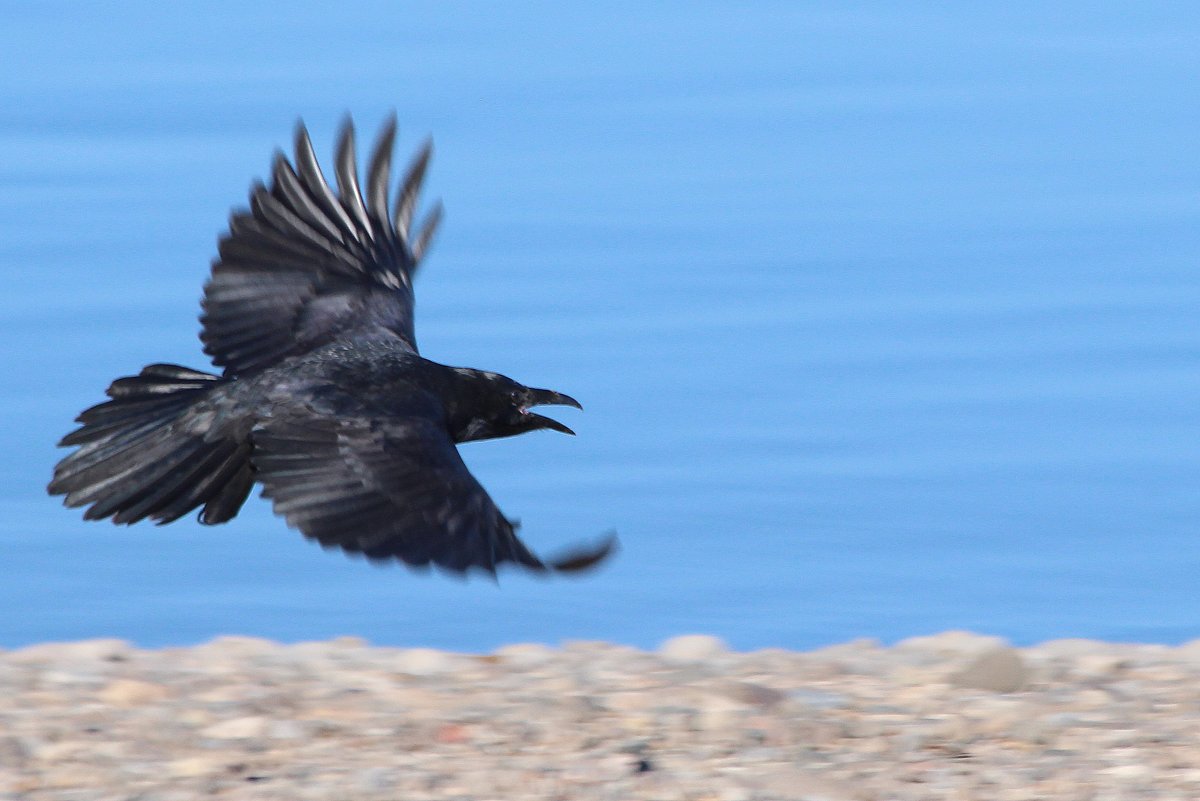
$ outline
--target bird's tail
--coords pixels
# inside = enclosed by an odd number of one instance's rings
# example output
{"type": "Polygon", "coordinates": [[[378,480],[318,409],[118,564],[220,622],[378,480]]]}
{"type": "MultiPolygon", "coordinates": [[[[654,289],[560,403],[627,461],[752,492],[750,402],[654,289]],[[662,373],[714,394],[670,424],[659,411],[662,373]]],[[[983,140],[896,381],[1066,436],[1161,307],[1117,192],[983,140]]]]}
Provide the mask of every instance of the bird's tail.
{"type": "Polygon", "coordinates": [[[145,367],[139,375],[117,379],[106,391],[111,400],[88,409],[76,419],[82,426],[62,439],[59,446],[80,446],[58,464],[48,490],[53,495],[65,495],[64,504],[70,507],[88,506],[85,519],[112,518],[114,523],[132,523],[148,517],[162,523],[173,521],[202,505],[201,523],[221,523],[233,517],[246,499],[254,480],[247,441],[212,436],[208,429],[210,417],[197,409],[213,389],[226,383],[221,377],[174,365],[156,364],[145,367]]]}

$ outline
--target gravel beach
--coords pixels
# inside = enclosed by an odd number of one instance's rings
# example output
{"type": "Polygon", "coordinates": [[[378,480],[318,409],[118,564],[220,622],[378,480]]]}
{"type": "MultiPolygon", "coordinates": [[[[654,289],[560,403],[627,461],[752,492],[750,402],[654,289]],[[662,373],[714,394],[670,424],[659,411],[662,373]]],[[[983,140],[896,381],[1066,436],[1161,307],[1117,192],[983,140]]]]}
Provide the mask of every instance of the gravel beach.
{"type": "Polygon", "coordinates": [[[191,799],[403,799],[686,799],[718,801],[940,799],[1200,799],[1200,640],[1177,647],[1062,640],[1016,649],[998,638],[951,631],[886,647],[868,640],[810,651],[731,652],[715,637],[675,637],[652,653],[601,642],[509,646],[484,655],[371,646],[355,638],[290,645],[230,636],[194,647],[144,651],[117,640],[48,643],[0,653],[0,799],[187,801],[191,799]]]}

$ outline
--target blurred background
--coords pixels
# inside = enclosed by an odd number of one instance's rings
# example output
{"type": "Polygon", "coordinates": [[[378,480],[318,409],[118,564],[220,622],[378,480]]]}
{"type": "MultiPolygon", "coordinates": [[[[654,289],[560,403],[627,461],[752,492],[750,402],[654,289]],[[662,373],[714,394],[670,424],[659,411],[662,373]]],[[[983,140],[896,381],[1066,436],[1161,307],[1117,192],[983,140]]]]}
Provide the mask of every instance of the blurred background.
{"type": "Polygon", "coordinates": [[[241,633],[291,641],[357,634],[377,643],[485,651],[505,642],[604,639],[646,647],[680,632],[713,632],[739,648],[803,648],[865,636],[889,640],[957,627],[1005,636],[1020,644],[1066,636],[1175,643],[1200,636],[1200,325],[1200,11],[1191,5],[1134,4],[762,4],[132,3],[101,6],[51,2],[8,6],[0,39],[0,335],[4,376],[0,389],[0,645],[115,635],[149,647],[241,633]],[[228,214],[303,117],[326,164],[338,122],[350,112],[367,140],[393,108],[399,114],[401,162],[429,134],[438,148],[426,192],[445,201],[448,217],[418,283],[417,334],[426,357],[496,371],[578,396],[588,411],[559,414],[580,436],[541,434],[463,447],[464,458],[531,544],[544,553],[615,528],[623,550],[605,570],[574,581],[503,573],[497,583],[375,567],[308,544],[256,498],[226,527],[91,524],[44,493],[62,435],[113,379],[160,360],[207,368],[196,334],[199,293],[228,214]]]}

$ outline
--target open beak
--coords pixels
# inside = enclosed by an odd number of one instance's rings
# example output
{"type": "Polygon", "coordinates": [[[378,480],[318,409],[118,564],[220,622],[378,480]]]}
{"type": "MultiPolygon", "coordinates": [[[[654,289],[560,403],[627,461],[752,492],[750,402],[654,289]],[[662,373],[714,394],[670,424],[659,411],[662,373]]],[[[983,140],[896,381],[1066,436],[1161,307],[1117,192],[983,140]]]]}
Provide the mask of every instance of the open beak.
{"type": "Polygon", "coordinates": [[[553,405],[564,405],[573,407],[582,410],[582,405],[575,399],[567,395],[550,390],[542,389],[529,389],[529,395],[530,401],[528,406],[553,405]]]}
{"type": "MultiPolygon", "coordinates": [[[[544,389],[530,389],[528,395],[529,400],[527,407],[546,405],[560,405],[571,406],[582,410],[582,405],[575,399],[562,393],[544,389]]],[[[531,428],[546,428],[574,436],[574,431],[562,423],[542,415],[526,411],[525,414],[532,424],[531,428]]]]}

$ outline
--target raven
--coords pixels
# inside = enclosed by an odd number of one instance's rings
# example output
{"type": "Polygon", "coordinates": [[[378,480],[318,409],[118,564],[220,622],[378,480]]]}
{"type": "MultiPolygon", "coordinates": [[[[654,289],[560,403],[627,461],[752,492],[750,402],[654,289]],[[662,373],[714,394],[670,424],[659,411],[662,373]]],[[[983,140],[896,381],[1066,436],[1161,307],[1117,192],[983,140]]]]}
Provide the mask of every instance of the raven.
{"type": "Polygon", "coordinates": [[[394,116],[385,124],[368,165],[365,194],[358,183],[353,123],[344,121],[336,149],[336,192],[324,178],[302,121],[296,127],[294,164],[277,150],[269,186],[253,184],[249,210],[234,210],[204,290],[201,341],[221,376],[170,364],[150,364],[137,375],[116,379],[107,390],[110,400],[83,411],[60,445],[78,447],[58,464],[48,490],[70,507],[88,506],[83,517],[129,524],[147,518],[167,524],[197,508],[203,524],[221,524],[236,516],[256,481],[288,524],[327,548],[464,574],[474,567],[493,574],[506,561],[534,571],[577,571],[593,566],[613,552],[615,537],[545,562],[530,551],[461,459],[455,444],[545,429],[574,434],[566,425],[529,410],[537,405],[581,406],[573,397],[549,390],[531,388],[496,373],[439,364],[419,356],[414,333],[412,280],[442,216],[440,203],[414,228],[414,209],[431,153],[429,141],[418,151],[389,210],[390,161],[397,127],[394,116]]]}

